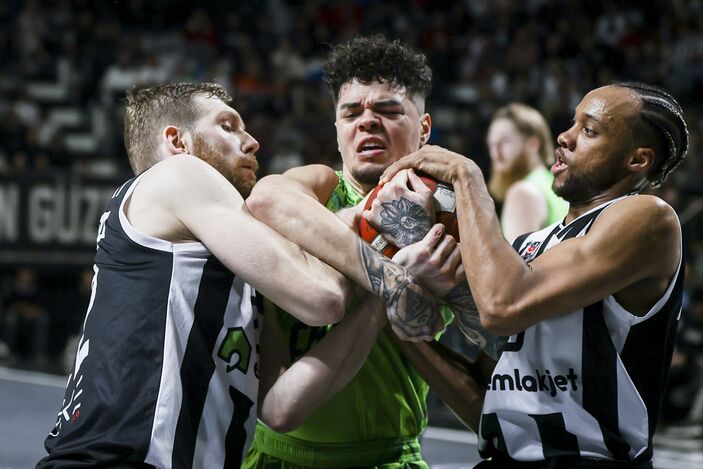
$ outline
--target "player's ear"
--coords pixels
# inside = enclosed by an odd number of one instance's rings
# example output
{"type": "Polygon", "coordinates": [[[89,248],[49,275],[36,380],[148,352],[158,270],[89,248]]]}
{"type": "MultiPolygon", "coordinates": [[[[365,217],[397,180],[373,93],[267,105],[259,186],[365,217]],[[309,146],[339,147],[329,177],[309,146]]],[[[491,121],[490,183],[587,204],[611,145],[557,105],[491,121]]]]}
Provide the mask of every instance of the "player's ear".
{"type": "Polygon", "coordinates": [[[420,126],[420,142],[419,146],[421,147],[425,145],[428,141],[430,137],[431,133],[431,119],[430,114],[426,113],[421,117],[420,126]]]}
{"type": "Polygon", "coordinates": [[[626,162],[627,166],[632,172],[644,174],[648,172],[655,163],[655,151],[650,147],[640,147],[632,150],[629,154],[626,162]]]}
{"type": "Polygon", "coordinates": [[[169,125],[164,128],[162,137],[167,146],[169,153],[173,155],[177,154],[188,153],[188,149],[187,140],[184,136],[182,131],[177,126],[169,125]]]}

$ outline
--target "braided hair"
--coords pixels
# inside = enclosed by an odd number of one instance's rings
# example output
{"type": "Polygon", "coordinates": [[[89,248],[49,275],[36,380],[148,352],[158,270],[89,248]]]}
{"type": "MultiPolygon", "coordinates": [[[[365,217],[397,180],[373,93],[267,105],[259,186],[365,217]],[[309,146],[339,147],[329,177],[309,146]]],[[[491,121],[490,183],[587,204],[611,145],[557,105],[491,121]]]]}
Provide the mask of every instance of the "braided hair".
{"type": "Polygon", "coordinates": [[[655,162],[647,177],[652,187],[659,187],[671,172],[683,161],[688,149],[689,135],[682,108],[668,92],[660,88],[642,83],[634,82],[617,82],[612,85],[627,88],[635,92],[643,103],[633,129],[633,139],[639,146],[651,146],[655,152],[655,162]]]}

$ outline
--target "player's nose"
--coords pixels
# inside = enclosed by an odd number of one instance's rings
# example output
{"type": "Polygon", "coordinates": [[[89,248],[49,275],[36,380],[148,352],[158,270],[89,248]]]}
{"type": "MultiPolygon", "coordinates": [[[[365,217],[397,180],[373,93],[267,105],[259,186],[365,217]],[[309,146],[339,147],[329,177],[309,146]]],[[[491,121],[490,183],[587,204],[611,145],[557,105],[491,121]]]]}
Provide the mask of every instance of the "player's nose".
{"type": "Polygon", "coordinates": [[[380,121],[377,115],[373,111],[369,109],[365,109],[359,118],[358,122],[358,126],[360,130],[368,131],[376,129],[380,127],[380,121]]]}
{"type": "Polygon", "coordinates": [[[259,143],[252,135],[245,131],[243,131],[244,137],[242,140],[242,150],[244,154],[252,153],[256,153],[260,147],[259,143]]]}

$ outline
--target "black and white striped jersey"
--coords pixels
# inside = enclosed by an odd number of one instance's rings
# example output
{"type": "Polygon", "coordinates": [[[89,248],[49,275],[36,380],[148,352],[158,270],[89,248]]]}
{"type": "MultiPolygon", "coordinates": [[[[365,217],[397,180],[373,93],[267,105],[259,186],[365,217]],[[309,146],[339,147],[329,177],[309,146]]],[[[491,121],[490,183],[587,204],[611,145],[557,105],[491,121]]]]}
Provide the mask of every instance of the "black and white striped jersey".
{"type": "MultiPolygon", "coordinates": [[[[671,360],[675,334],[682,305],[683,268],[680,264],[665,293],[645,316],[636,316],[625,310],[612,296],[562,316],[538,322],[510,339],[493,373],[486,396],[479,430],[479,450],[482,457],[495,457],[525,461],[532,461],[564,456],[618,460],[649,461],[652,456],[652,439],[671,360]]],[[[537,232],[522,236],[513,245],[527,262],[565,240],[585,235],[601,211],[622,199],[616,199],[593,209],[567,225],[556,224],[537,232]]]]}
{"type": "Polygon", "coordinates": [[[199,242],[175,244],[139,233],[128,221],[123,207],[139,181],[139,176],[125,183],[114,195],[101,219],[91,298],[75,362],[55,427],[44,442],[49,454],[37,467],[112,467],[209,468],[238,467],[252,439],[256,418],[259,345],[258,302],[255,290],[225,267],[199,242]]]}

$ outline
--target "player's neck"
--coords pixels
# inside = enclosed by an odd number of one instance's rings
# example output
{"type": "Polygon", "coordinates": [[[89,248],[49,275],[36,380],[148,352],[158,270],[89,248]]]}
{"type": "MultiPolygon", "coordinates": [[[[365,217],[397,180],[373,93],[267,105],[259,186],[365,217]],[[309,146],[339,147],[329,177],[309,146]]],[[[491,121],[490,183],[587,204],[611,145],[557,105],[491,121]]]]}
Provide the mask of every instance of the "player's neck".
{"type": "Polygon", "coordinates": [[[604,191],[591,197],[587,200],[582,202],[570,202],[568,213],[565,220],[567,224],[571,222],[582,215],[599,206],[610,201],[631,193],[636,191],[630,184],[625,185],[617,183],[604,191]]]}
{"type": "Polygon", "coordinates": [[[355,178],[343,167],[342,171],[344,178],[347,182],[349,184],[361,195],[365,197],[367,195],[376,187],[376,184],[372,185],[363,184],[355,178]]]}

